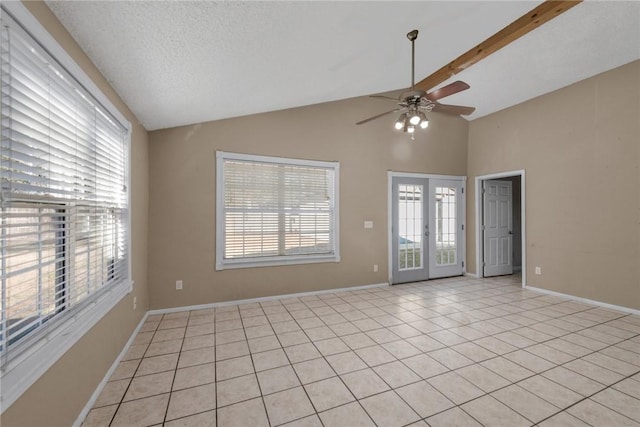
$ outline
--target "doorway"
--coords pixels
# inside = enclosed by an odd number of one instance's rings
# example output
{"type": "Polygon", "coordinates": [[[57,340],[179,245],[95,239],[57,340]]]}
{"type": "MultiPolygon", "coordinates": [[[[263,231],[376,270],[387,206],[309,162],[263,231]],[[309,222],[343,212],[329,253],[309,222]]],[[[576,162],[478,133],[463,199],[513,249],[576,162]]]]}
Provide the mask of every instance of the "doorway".
{"type": "Polygon", "coordinates": [[[389,172],[389,255],[390,274],[389,283],[394,284],[422,281],[435,278],[462,275],[464,271],[464,258],[465,254],[464,239],[464,177],[397,173],[389,172]]]}
{"type": "Polygon", "coordinates": [[[522,271],[522,287],[526,285],[526,266],[525,189],[525,170],[520,170],[479,176],[475,178],[476,200],[476,271],[479,278],[513,274],[522,271]]]}

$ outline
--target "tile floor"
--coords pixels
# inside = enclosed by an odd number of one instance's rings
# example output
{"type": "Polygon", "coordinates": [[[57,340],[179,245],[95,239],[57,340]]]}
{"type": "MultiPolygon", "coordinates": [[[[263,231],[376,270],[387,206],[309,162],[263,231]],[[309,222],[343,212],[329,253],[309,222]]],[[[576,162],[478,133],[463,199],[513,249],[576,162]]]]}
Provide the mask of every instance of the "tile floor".
{"type": "Polygon", "coordinates": [[[150,316],[83,423],[84,427],[95,426],[364,426],[640,426],[640,317],[520,289],[518,276],[488,280],[461,277],[381,288],[375,288],[150,316]]]}

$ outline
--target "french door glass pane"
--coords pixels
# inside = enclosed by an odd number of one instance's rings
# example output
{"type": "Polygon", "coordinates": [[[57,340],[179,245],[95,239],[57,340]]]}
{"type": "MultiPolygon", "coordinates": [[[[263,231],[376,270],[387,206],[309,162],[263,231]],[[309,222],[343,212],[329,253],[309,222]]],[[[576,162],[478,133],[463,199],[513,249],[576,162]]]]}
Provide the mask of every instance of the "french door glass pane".
{"type": "Polygon", "coordinates": [[[424,189],[422,185],[412,185],[400,184],[398,188],[398,220],[399,226],[398,239],[398,260],[399,270],[405,270],[422,268],[423,264],[423,226],[424,222],[423,215],[423,199],[424,189]]]}
{"type": "Polygon", "coordinates": [[[436,187],[435,198],[435,205],[436,261],[436,265],[442,266],[445,265],[454,265],[457,263],[456,256],[457,251],[456,204],[456,188],[446,187],[436,187]]]}

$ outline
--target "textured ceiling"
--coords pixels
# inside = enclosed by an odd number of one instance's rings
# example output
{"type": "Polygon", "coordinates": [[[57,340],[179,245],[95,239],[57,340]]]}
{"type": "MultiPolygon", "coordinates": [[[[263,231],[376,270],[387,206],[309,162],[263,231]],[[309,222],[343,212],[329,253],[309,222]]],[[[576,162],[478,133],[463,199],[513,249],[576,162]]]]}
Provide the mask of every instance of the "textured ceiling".
{"type": "MultiPolygon", "coordinates": [[[[386,1],[290,1],[286,2],[228,1],[55,1],[46,2],[146,128],[152,130],[313,104],[400,89],[410,85],[410,44],[404,34],[416,27],[420,32],[416,46],[416,81],[425,77],[538,5],[541,1],[386,1]]],[[[586,1],[456,76],[470,84],[471,89],[443,100],[447,104],[454,103],[478,107],[470,120],[494,112],[640,58],[640,2],[586,1]]],[[[381,112],[390,107],[381,100],[381,112]]]]}

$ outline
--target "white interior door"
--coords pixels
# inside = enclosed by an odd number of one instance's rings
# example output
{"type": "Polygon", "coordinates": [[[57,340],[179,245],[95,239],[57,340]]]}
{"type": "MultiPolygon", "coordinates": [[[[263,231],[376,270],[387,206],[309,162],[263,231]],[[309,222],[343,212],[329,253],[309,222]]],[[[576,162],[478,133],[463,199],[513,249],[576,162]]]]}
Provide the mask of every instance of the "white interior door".
{"type": "Polygon", "coordinates": [[[484,277],[513,274],[513,236],[512,181],[486,180],[483,184],[483,205],[484,277]]]}
{"type": "Polygon", "coordinates": [[[464,266],[462,253],[463,241],[463,184],[461,180],[429,179],[429,251],[430,255],[429,262],[429,278],[435,278],[462,275],[464,266]]]}
{"type": "Polygon", "coordinates": [[[429,181],[425,178],[392,177],[392,275],[394,284],[427,280],[429,276],[428,263],[428,249],[425,236],[428,232],[427,217],[428,205],[426,196],[429,190],[429,181]]]}

